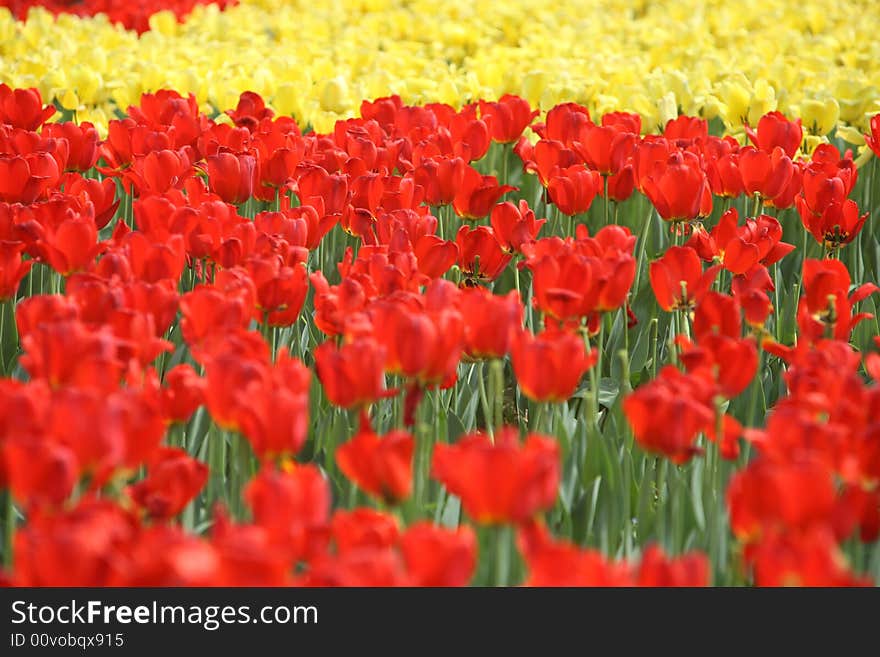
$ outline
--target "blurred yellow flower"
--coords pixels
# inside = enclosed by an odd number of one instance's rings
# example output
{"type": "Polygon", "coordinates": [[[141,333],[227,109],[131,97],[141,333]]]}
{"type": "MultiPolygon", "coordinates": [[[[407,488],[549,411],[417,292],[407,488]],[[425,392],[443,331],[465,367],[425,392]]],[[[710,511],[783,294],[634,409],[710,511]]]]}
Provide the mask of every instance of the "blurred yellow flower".
{"type": "Polygon", "coordinates": [[[198,6],[182,24],[165,11],[150,18],[151,31],[139,35],[110,24],[106,17],[80,18],[32,9],[26,21],[16,22],[8,10],[0,8],[0,79],[14,86],[37,86],[44,96],[99,122],[137,101],[141,93],[167,87],[195,94],[202,107],[229,108],[243,90],[257,91],[278,112],[294,116],[302,125],[331,127],[334,120],[357,114],[362,99],[397,93],[407,102],[446,102],[454,105],[515,92],[544,110],[561,101],[579,101],[595,112],[617,109],[640,112],[647,130],[679,112],[721,118],[732,134],[773,108],[804,119],[804,128],[816,136],[826,136],[837,124],[865,129],[868,114],[880,110],[880,14],[869,0],[681,0],[675,3],[650,3],[639,0],[510,0],[485,7],[461,0],[440,3],[423,0],[244,0],[222,12],[214,5],[198,6]]]}

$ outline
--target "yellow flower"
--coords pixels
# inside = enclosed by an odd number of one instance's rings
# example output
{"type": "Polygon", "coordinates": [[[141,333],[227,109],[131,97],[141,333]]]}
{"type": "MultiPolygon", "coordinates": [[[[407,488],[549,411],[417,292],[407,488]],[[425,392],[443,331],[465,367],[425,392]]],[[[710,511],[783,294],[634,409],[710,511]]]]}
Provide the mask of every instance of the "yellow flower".
{"type": "Polygon", "coordinates": [[[837,124],[840,113],[840,107],[838,102],[834,98],[830,97],[823,100],[812,99],[804,101],[801,105],[801,116],[804,129],[814,135],[818,135],[823,136],[828,134],[837,124]]]}

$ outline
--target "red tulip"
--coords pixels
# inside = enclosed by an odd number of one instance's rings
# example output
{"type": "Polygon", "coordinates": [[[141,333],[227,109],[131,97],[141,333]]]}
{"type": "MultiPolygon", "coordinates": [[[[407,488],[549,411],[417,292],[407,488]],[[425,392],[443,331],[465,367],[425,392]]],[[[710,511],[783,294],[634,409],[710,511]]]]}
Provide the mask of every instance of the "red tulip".
{"type": "Polygon", "coordinates": [[[464,525],[452,529],[435,526],[423,520],[408,527],[400,540],[400,548],[409,574],[415,586],[447,587],[447,586],[466,586],[475,572],[478,545],[475,533],[471,527],[464,525]]]}
{"type": "Polygon", "coordinates": [[[870,125],[870,134],[865,134],[865,139],[866,143],[876,156],[880,158],[880,114],[876,114],[871,118],[870,125]]]}
{"type": "Polygon", "coordinates": [[[369,426],[365,424],[352,439],[337,448],[335,456],[339,467],[345,476],[357,484],[359,488],[389,504],[400,502],[410,495],[412,484],[412,458],[414,447],[413,437],[405,431],[393,431],[382,437],[375,434],[369,426]]]}
{"type": "Polygon", "coordinates": [[[218,195],[226,202],[234,204],[241,204],[253,195],[257,174],[255,158],[251,155],[222,152],[207,157],[207,163],[208,183],[211,190],[218,195]]]}
{"type": "Polygon", "coordinates": [[[486,122],[493,140],[500,143],[510,143],[517,140],[535,117],[539,114],[539,110],[532,110],[527,101],[517,96],[505,94],[496,102],[479,101],[480,117],[486,122]]]}
{"type": "Polygon", "coordinates": [[[5,124],[11,127],[31,131],[35,131],[57,112],[55,107],[50,105],[43,106],[41,96],[38,90],[34,88],[25,89],[21,88],[13,89],[4,83],[0,85],[0,124],[5,124]]]}
{"type": "Polygon", "coordinates": [[[464,352],[471,359],[492,359],[503,358],[508,352],[514,335],[522,328],[523,310],[518,293],[513,291],[502,297],[494,295],[487,289],[480,287],[463,288],[460,300],[460,308],[464,323],[464,352]]]}
{"type": "Polygon", "coordinates": [[[649,273],[651,285],[658,303],[662,309],[668,311],[692,308],[708,292],[720,269],[720,265],[710,267],[704,273],[698,253],[689,246],[680,247],[672,246],[661,258],[649,264],[649,273]]]}
{"type": "Polygon", "coordinates": [[[179,514],[198,493],[207,481],[208,469],[206,465],[190,457],[185,450],[174,448],[162,448],[148,467],[147,477],[129,488],[129,493],[136,504],[144,510],[147,515],[154,519],[161,520],[170,519],[179,514]]]}
{"type": "Polygon", "coordinates": [[[21,281],[30,270],[33,264],[33,260],[22,261],[21,255],[25,248],[23,243],[0,241],[0,302],[6,301],[16,297],[21,281]]]}
{"type": "Polygon", "coordinates": [[[648,196],[661,218],[667,221],[690,221],[700,216],[708,216],[712,211],[712,196],[708,181],[696,157],[686,152],[677,152],[670,155],[666,163],[656,163],[651,171],[641,181],[642,190],[648,196]]]}
{"type": "Polygon", "coordinates": [[[523,394],[536,401],[562,402],[568,400],[574,393],[584,373],[596,362],[597,354],[593,351],[587,353],[582,339],[576,335],[552,330],[546,330],[542,333],[533,336],[528,331],[524,331],[514,338],[511,350],[512,364],[517,381],[523,394]]]}
{"type": "Polygon", "coordinates": [[[521,446],[516,428],[506,428],[496,433],[494,442],[484,434],[476,433],[462,437],[453,445],[437,443],[432,461],[432,476],[442,482],[451,493],[461,498],[463,508],[474,521],[481,524],[519,523],[552,506],[557,496],[560,473],[559,450],[556,440],[536,434],[530,434],[521,446]]]}
{"type": "Polygon", "coordinates": [[[467,225],[461,225],[456,237],[456,243],[459,249],[458,264],[464,274],[468,277],[485,281],[494,281],[503,273],[512,257],[510,253],[506,253],[503,249],[492,229],[486,226],[480,226],[473,228],[467,225]]]}
{"type": "Polygon", "coordinates": [[[384,385],[385,349],[371,336],[361,336],[337,348],[332,340],[325,342],[315,349],[314,354],[317,375],[323,386],[328,399],[335,405],[345,408],[358,408],[372,403],[389,394],[384,385]]]}
{"type": "Polygon", "coordinates": [[[660,372],[657,378],[639,387],[623,400],[623,409],[637,442],[646,450],[662,454],[677,464],[685,463],[702,450],[694,445],[699,433],[711,430],[715,417],[712,401],[713,388],[703,377],[687,374],[683,374],[673,366],[666,366],[660,372]]]}
{"type": "Polygon", "coordinates": [[[497,179],[493,176],[484,176],[471,167],[464,169],[464,174],[458,186],[452,203],[456,213],[460,217],[466,219],[479,219],[485,217],[501,196],[510,191],[516,191],[517,188],[507,185],[498,185],[497,179]]]}
{"type": "Polygon", "coordinates": [[[801,120],[789,121],[781,112],[773,111],[762,116],[758,123],[757,132],[746,125],[746,133],[756,148],[769,154],[777,147],[781,147],[785,154],[790,158],[794,158],[795,154],[800,147],[803,138],[801,120]]]}
{"type": "Polygon", "coordinates": [[[492,210],[490,218],[491,225],[498,242],[503,246],[504,250],[511,253],[520,251],[523,244],[534,242],[542,227],[546,222],[546,218],[536,219],[534,211],[529,208],[527,201],[521,199],[518,206],[510,202],[499,203],[492,210]]]}

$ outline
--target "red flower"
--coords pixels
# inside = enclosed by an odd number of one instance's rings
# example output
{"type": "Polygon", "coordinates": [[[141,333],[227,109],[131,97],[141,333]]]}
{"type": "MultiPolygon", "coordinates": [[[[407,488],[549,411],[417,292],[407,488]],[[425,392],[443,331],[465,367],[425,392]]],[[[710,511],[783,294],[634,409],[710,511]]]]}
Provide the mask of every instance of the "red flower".
{"type": "Polygon", "coordinates": [[[30,270],[33,264],[33,260],[22,261],[21,255],[25,248],[23,243],[0,241],[0,302],[12,299],[16,296],[21,281],[30,270]]]}
{"type": "Polygon", "coordinates": [[[410,526],[400,540],[400,548],[409,574],[415,586],[446,587],[467,585],[473,575],[475,569],[478,545],[475,533],[471,527],[463,525],[453,529],[438,527],[425,521],[420,521],[410,526]]]}
{"type": "Polygon", "coordinates": [[[173,367],[164,375],[164,382],[165,386],[162,390],[162,405],[164,417],[170,422],[186,423],[198,407],[204,403],[206,383],[204,379],[198,375],[191,365],[183,363],[173,367]]]}
{"type": "Polygon", "coordinates": [[[198,493],[207,481],[208,475],[208,468],[205,464],[190,457],[186,451],[178,448],[161,448],[153,461],[149,464],[146,478],[129,488],[129,493],[132,498],[151,518],[162,520],[170,519],[179,514],[198,493]]]}
{"type": "Polygon", "coordinates": [[[301,465],[289,464],[286,470],[280,471],[265,465],[243,490],[243,497],[252,511],[254,524],[263,529],[268,535],[274,551],[279,551],[288,563],[313,557],[325,550],[332,500],[329,484],[317,467],[311,464],[301,465]]]}
{"type": "Polygon", "coordinates": [[[290,326],[295,323],[305,300],[308,290],[308,272],[303,265],[285,266],[280,256],[276,255],[271,257],[251,258],[247,260],[246,267],[254,283],[256,289],[257,299],[255,317],[259,322],[265,322],[270,326],[290,326]]]}
{"type": "Polygon", "coordinates": [[[706,555],[699,552],[692,552],[676,558],[669,558],[665,556],[660,548],[655,545],[651,545],[644,552],[636,576],[636,585],[643,587],[704,587],[709,585],[711,577],[710,563],[706,555]]]}
{"type": "Polygon", "coordinates": [[[797,208],[804,226],[823,247],[830,250],[837,249],[851,242],[863,228],[868,216],[867,212],[860,216],[857,203],[851,199],[846,199],[841,202],[833,201],[825,206],[821,214],[811,211],[801,197],[796,197],[797,208]]]}
{"type": "Polygon", "coordinates": [[[412,484],[412,456],[415,442],[409,433],[402,431],[393,431],[381,438],[373,432],[369,425],[364,425],[352,439],[337,448],[335,456],[339,467],[345,476],[354,482],[364,491],[390,504],[400,502],[410,495],[412,484]]]}
{"type": "Polygon", "coordinates": [[[835,490],[831,471],[818,461],[805,461],[786,463],[777,463],[764,459],[755,460],[745,469],[735,474],[728,487],[727,496],[732,531],[742,541],[751,542],[760,540],[765,533],[783,529],[796,529],[829,523],[835,504],[835,490]]]}
{"type": "Polygon", "coordinates": [[[878,290],[877,286],[871,283],[865,283],[850,293],[851,278],[845,265],[837,260],[820,260],[806,259],[803,266],[803,289],[805,293],[798,305],[798,325],[803,339],[815,341],[824,337],[847,341],[854,326],[871,315],[864,313],[852,316],[852,309],[855,304],[878,290]]]}
{"type": "Polygon", "coordinates": [[[514,338],[511,350],[512,364],[517,381],[523,394],[536,401],[562,402],[568,400],[574,393],[584,373],[596,362],[597,354],[593,351],[586,353],[583,341],[579,336],[568,333],[548,329],[535,336],[524,330],[514,338]]]}
{"type": "Polygon", "coordinates": [[[17,128],[29,131],[35,131],[57,112],[55,107],[50,105],[43,106],[40,92],[34,88],[25,89],[21,88],[13,89],[4,83],[0,85],[0,124],[6,124],[13,128],[17,128]]]}
{"type": "Polygon", "coordinates": [[[483,175],[471,167],[466,167],[458,186],[452,203],[457,215],[464,219],[479,219],[485,217],[501,196],[510,191],[517,191],[515,187],[508,185],[499,185],[496,177],[483,175]]]}
{"type": "Polygon", "coordinates": [[[251,155],[222,152],[206,157],[207,163],[208,183],[211,191],[219,195],[223,201],[237,205],[242,203],[252,196],[258,176],[255,158],[251,155]]]}
{"type": "Polygon", "coordinates": [[[593,549],[582,549],[567,540],[554,540],[544,526],[536,522],[525,524],[518,530],[518,541],[528,572],[525,586],[536,587],[586,586],[595,587],[629,586],[633,584],[630,569],[627,564],[608,561],[600,551],[593,549]]]}
{"type": "Polygon", "coordinates": [[[458,264],[464,274],[468,277],[485,281],[494,281],[503,273],[511,259],[512,255],[504,251],[491,227],[483,226],[473,227],[462,224],[456,236],[456,243],[459,249],[458,264]]]}
{"type": "Polygon", "coordinates": [[[479,106],[481,118],[487,125],[493,140],[500,143],[510,143],[516,141],[522,134],[525,129],[538,114],[540,110],[532,110],[527,101],[515,95],[505,94],[496,102],[479,101],[479,106]]]}
{"type": "Polygon", "coordinates": [[[649,173],[640,182],[642,190],[648,197],[656,209],[661,218],[667,221],[689,221],[701,216],[710,215],[712,208],[712,195],[710,186],[697,157],[688,152],[673,152],[664,163],[656,162],[649,173]]]}
{"type": "Polygon", "coordinates": [[[363,507],[348,511],[339,509],[334,512],[331,522],[331,528],[332,538],[338,554],[342,554],[367,550],[383,550],[394,548],[398,543],[400,535],[397,519],[393,516],[387,513],[363,507]]]}
{"type": "Polygon", "coordinates": [[[438,443],[435,448],[432,464],[432,476],[442,482],[452,494],[458,495],[466,512],[479,524],[519,523],[527,520],[539,511],[550,508],[556,500],[560,475],[559,448],[554,439],[531,433],[521,446],[516,428],[508,427],[496,433],[494,442],[482,432],[466,435],[453,445],[438,443]]]}
{"type": "Polygon", "coordinates": [[[877,157],[880,157],[880,112],[871,118],[870,125],[870,134],[865,134],[865,140],[870,149],[874,152],[877,157]]]}
{"type": "Polygon", "coordinates": [[[693,455],[702,452],[694,444],[699,433],[709,431],[715,418],[712,402],[713,386],[700,376],[682,373],[673,366],[666,366],[660,372],[657,378],[639,387],[623,400],[623,409],[636,439],[644,449],[665,455],[676,464],[686,463],[693,455]]]}
{"type": "Polygon", "coordinates": [[[490,218],[491,225],[497,240],[507,252],[519,252],[523,244],[534,242],[542,227],[547,222],[546,218],[536,219],[534,211],[529,208],[527,201],[521,199],[518,206],[510,202],[499,203],[492,210],[490,218]]]}
{"type": "Polygon", "coordinates": [[[576,164],[567,168],[555,170],[547,185],[549,197],[562,213],[569,216],[573,216],[587,211],[596,195],[602,187],[601,175],[581,164],[576,164]]]}
{"type": "Polygon", "coordinates": [[[308,398],[311,373],[299,360],[290,357],[283,347],[278,353],[274,364],[265,375],[254,380],[239,392],[242,401],[239,410],[241,432],[250,442],[256,455],[262,459],[282,458],[294,455],[299,452],[307,438],[309,423],[309,409],[308,398]]]}
{"type": "Polygon", "coordinates": [[[694,307],[710,288],[720,269],[719,265],[708,268],[704,273],[699,256],[695,250],[689,246],[679,247],[673,246],[660,258],[650,263],[649,268],[650,282],[658,303],[663,310],[669,311],[694,307]]]}
{"type": "Polygon", "coordinates": [[[100,139],[97,131],[91,123],[87,122],[78,125],[72,122],[50,123],[44,125],[41,134],[47,137],[66,141],[68,151],[65,170],[84,172],[95,166],[98,158],[98,146],[100,139]]]}
{"type": "Polygon", "coordinates": [[[749,195],[759,194],[764,198],[774,198],[783,192],[789,184],[794,174],[795,166],[789,156],[787,156],[781,147],[775,147],[770,153],[748,146],[740,150],[738,157],[738,163],[743,182],[745,192],[749,195]]]}
{"type": "Polygon", "coordinates": [[[794,158],[795,154],[800,147],[803,138],[801,120],[789,121],[781,112],[773,111],[762,116],[758,123],[757,132],[746,125],[746,133],[756,148],[770,154],[776,147],[780,147],[789,158],[794,158]]]}
{"type": "Polygon", "coordinates": [[[479,359],[503,358],[508,352],[514,335],[522,328],[523,310],[518,293],[514,290],[502,297],[494,295],[487,289],[480,287],[464,288],[460,297],[460,308],[464,323],[464,351],[470,358],[479,359]]]}
{"type": "Polygon", "coordinates": [[[314,353],[316,372],[328,398],[333,404],[345,408],[357,408],[374,402],[388,394],[384,387],[384,368],[386,356],[385,350],[374,338],[367,336],[361,336],[337,348],[331,339],[315,349],[314,353]]]}
{"type": "Polygon", "coordinates": [[[50,154],[43,152],[34,152],[23,156],[19,155],[0,154],[0,202],[29,204],[41,198],[45,198],[49,191],[57,185],[60,175],[58,164],[50,154]]]}

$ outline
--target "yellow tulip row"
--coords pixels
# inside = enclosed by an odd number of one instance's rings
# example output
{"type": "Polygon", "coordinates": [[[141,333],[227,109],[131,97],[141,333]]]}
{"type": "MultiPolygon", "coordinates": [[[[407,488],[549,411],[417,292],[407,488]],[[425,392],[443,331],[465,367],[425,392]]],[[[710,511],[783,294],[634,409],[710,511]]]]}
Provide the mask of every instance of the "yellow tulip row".
{"type": "Polygon", "coordinates": [[[818,138],[840,124],[853,141],[880,107],[880,17],[873,0],[682,0],[659,2],[644,0],[507,0],[497,3],[413,0],[245,0],[221,13],[214,5],[200,6],[181,24],[167,11],[151,17],[152,30],[140,36],[110,24],[104,16],[82,19],[34,10],[21,23],[0,8],[0,79],[14,86],[34,87],[103,130],[116,111],[137,102],[141,93],[167,87],[194,94],[206,110],[233,108],[241,91],[255,90],[276,110],[324,132],[339,118],[356,115],[361,100],[397,93],[407,102],[437,101],[457,105],[480,98],[496,98],[505,93],[518,93],[543,110],[568,99],[584,104],[597,113],[614,109],[639,112],[648,130],[680,112],[721,118],[731,133],[774,108],[803,119],[805,130],[818,138]]]}

